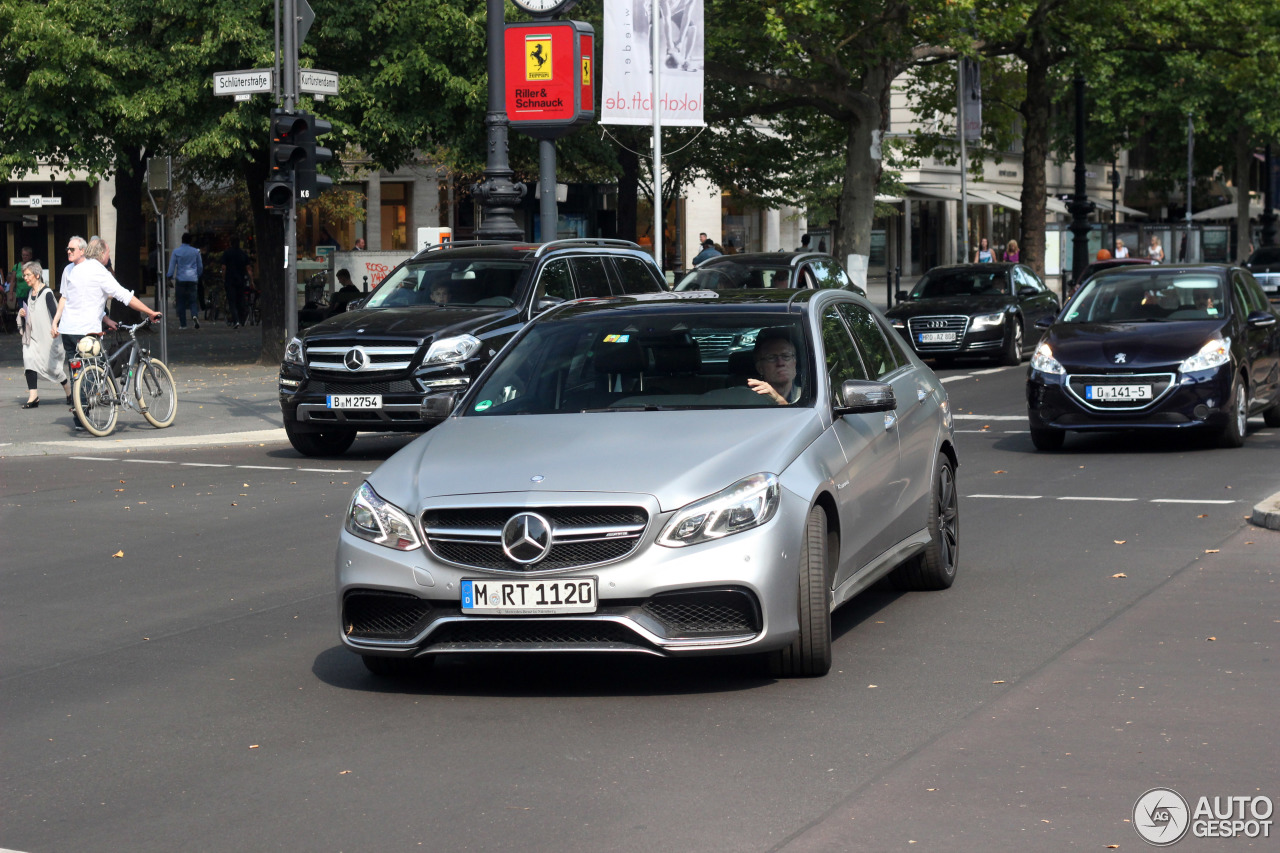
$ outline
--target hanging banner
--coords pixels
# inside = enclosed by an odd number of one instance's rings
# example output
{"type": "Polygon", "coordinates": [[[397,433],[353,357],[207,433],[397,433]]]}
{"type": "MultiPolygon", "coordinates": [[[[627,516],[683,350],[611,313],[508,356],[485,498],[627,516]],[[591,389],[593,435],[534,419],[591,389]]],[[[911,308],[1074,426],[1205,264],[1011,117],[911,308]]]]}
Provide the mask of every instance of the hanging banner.
{"type": "MultiPolygon", "coordinates": [[[[611,0],[604,3],[603,44],[600,59],[602,77],[600,122],[605,123],[635,125],[653,125],[650,25],[651,0],[611,0]]],[[[668,126],[704,126],[704,35],[703,0],[659,0],[660,64],[660,90],[661,124],[668,126]]]]}
{"type": "Polygon", "coordinates": [[[982,94],[980,64],[977,60],[965,58],[963,62],[964,91],[963,95],[964,111],[964,129],[966,142],[979,142],[981,138],[983,121],[982,110],[982,94]]]}

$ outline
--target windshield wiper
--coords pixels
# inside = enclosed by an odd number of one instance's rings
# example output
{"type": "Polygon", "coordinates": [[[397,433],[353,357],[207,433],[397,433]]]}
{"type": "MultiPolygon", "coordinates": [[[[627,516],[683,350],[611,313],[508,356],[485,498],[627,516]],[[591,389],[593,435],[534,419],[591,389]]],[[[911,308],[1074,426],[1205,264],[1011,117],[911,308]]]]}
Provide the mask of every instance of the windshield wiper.
{"type": "Polygon", "coordinates": [[[587,409],[580,410],[581,413],[622,412],[663,411],[673,411],[680,407],[661,406],[654,404],[647,404],[640,406],[610,407],[587,409]]]}

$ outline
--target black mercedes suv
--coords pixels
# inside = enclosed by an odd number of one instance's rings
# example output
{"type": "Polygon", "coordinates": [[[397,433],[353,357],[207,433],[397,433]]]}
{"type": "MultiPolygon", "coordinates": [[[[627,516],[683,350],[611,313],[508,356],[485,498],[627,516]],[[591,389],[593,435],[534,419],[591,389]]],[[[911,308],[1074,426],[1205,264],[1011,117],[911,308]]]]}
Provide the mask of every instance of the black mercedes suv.
{"type": "Polygon", "coordinates": [[[428,247],[394,269],[369,296],[350,310],[308,328],[288,343],[280,370],[279,389],[284,426],[294,448],[308,456],[340,455],[350,447],[358,431],[424,431],[448,416],[456,400],[507,341],[539,312],[566,300],[665,291],[663,274],[651,256],[631,241],[599,239],[575,239],[536,244],[494,241],[467,241],[428,247]]]}

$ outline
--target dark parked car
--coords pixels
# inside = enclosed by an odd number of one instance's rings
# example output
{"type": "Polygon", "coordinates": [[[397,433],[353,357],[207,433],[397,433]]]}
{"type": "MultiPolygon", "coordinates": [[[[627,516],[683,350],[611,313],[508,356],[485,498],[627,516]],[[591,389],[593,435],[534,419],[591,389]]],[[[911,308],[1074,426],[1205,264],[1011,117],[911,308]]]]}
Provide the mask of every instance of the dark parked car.
{"type": "Polygon", "coordinates": [[[1054,317],[1059,307],[1058,299],[1029,266],[1017,263],[980,263],[936,267],[925,274],[910,291],[899,291],[898,298],[901,302],[885,313],[896,329],[920,356],[945,360],[954,356],[989,356],[1006,365],[1018,365],[1025,351],[1028,328],[1042,319],[1054,317]]]}
{"type": "Polygon", "coordinates": [[[288,343],[278,381],[285,430],[294,448],[306,455],[335,455],[345,452],[359,431],[423,431],[447,417],[456,396],[465,391],[503,345],[535,315],[559,303],[577,298],[665,292],[663,275],[652,258],[635,244],[618,240],[563,240],[540,245],[489,241],[455,243],[428,248],[394,269],[360,306],[310,327],[288,343]]]}
{"type": "Polygon", "coordinates": [[[1280,301],[1280,247],[1270,246],[1256,249],[1245,262],[1245,267],[1251,272],[1271,301],[1280,301]]]}
{"type": "Polygon", "coordinates": [[[1200,429],[1217,433],[1227,447],[1243,445],[1248,415],[1261,413],[1269,426],[1280,426],[1280,313],[1269,302],[1251,274],[1237,265],[1203,265],[1128,267],[1109,270],[1086,282],[1052,323],[1032,359],[1026,388],[1031,437],[1038,450],[1060,449],[1067,430],[1200,429]]]}
{"type": "Polygon", "coordinates": [[[747,289],[843,289],[865,295],[864,291],[851,280],[841,265],[831,255],[815,252],[761,252],[719,256],[705,261],[679,281],[673,289],[677,291],[747,289]]]}

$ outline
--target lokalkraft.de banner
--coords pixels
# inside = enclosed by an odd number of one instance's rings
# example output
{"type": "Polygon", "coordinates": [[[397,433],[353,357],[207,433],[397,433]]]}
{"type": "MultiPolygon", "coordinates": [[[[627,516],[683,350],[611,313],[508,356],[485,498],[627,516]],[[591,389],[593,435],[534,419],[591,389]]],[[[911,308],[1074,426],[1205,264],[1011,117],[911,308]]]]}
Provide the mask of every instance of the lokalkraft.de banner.
{"type": "MultiPolygon", "coordinates": [[[[653,121],[650,26],[651,0],[608,0],[604,3],[603,42],[599,60],[602,76],[600,122],[614,124],[651,125],[653,121]]],[[[704,28],[702,0],[659,0],[660,64],[660,90],[661,124],[669,126],[702,126],[704,99],[704,28]]]]}

